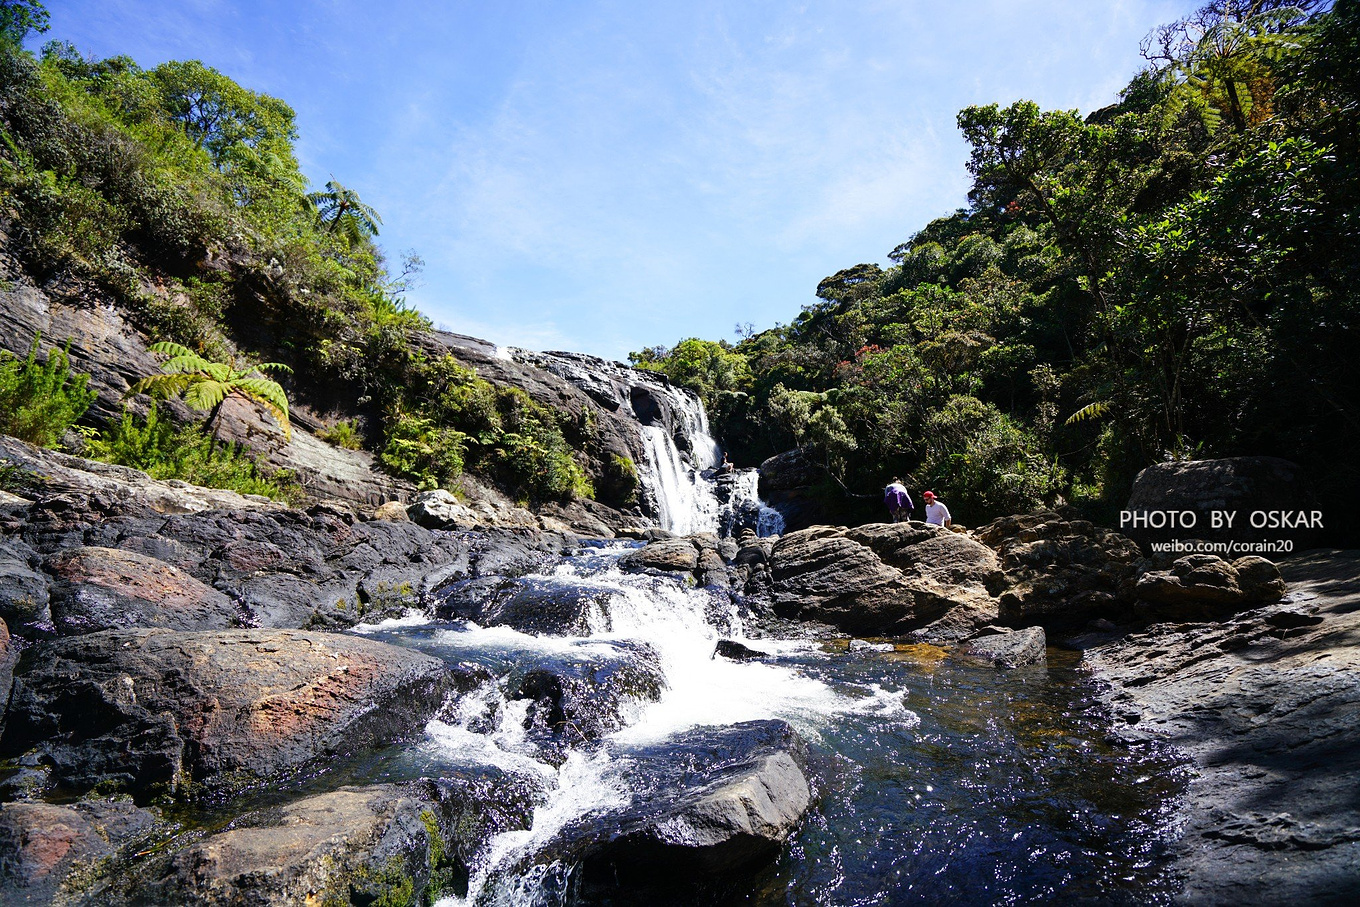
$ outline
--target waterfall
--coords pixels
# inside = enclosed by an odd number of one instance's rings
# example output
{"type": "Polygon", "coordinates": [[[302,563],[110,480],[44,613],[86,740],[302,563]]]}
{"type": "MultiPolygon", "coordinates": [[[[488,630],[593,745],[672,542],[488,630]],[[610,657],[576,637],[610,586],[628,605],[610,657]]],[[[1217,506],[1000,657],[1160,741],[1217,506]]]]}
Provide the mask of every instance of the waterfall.
{"type": "Polygon", "coordinates": [[[681,535],[718,531],[720,505],[710,480],[704,478],[703,472],[716,466],[721,456],[720,448],[709,432],[707,417],[702,402],[694,395],[670,386],[648,386],[652,393],[663,398],[669,407],[674,427],[670,433],[660,424],[643,425],[641,429],[647,461],[641,475],[655,498],[661,528],[681,535]],[[682,437],[690,451],[683,455],[675,441],[675,435],[682,437]]]}
{"type": "Polygon", "coordinates": [[[662,394],[670,406],[676,434],[681,435],[689,449],[688,455],[681,452],[672,435],[659,425],[644,425],[641,429],[646,457],[642,478],[652,493],[662,528],[681,535],[705,532],[717,532],[724,536],[734,536],[747,527],[762,537],[781,534],[785,528],[782,515],[761,500],[758,493],[759,473],[753,469],[735,471],[720,475],[712,473],[722,457],[721,448],[711,435],[705,409],[697,397],[670,387],[653,389],[662,394]]]}
{"type": "Polygon", "coordinates": [[[725,491],[726,499],[719,514],[719,530],[721,535],[734,537],[740,535],[742,530],[749,529],[761,537],[765,537],[783,534],[785,526],[784,516],[761,500],[758,492],[759,469],[746,469],[733,472],[730,478],[721,475],[717,481],[720,498],[725,491]]]}
{"type": "Polygon", "coordinates": [[[681,535],[718,531],[719,502],[713,492],[712,484],[704,479],[699,471],[686,463],[670,435],[660,426],[643,426],[641,430],[648,462],[644,475],[651,479],[650,487],[654,495],[662,528],[681,535]]]}

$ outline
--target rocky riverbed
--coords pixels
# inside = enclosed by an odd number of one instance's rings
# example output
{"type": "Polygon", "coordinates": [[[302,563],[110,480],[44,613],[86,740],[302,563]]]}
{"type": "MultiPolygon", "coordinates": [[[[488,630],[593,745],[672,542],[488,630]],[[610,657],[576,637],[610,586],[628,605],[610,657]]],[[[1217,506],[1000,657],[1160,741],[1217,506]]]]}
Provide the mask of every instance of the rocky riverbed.
{"type": "Polygon", "coordinates": [[[1167,741],[1192,758],[1196,774],[1185,801],[1177,865],[1185,880],[1179,901],[1190,904],[1352,904],[1360,876],[1360,648],[1360,551],[1314,550],[1282,563],[1289,594],[1271,606],[1241,611],[1219,622],[1161,623],[1116,638],[1085,637],[1085,660],[1110,684],[1108,699],[1124,739],[1167,741]]]}
{"type": "Polygon", "coordinates": [[[16,480],[0,507],[0,895],[2,903],[416,903],[442,896],[447,904],[798,903],[1065,900],[1117,903],[1343,902],[1356,875],[1360,828],[1354,797],[1360,557],[1317,551],[1276,567],[1259,558],[1147,558],[1125,537],[1058,512],[1007,518],[969,534],[910,524],[807,528],[778,537],[650,534],[648,544],[591,540],[565,518],[435,496],[371,510],[326,503],[302,509],[169,483],[4,441],[0,451],[16,480]]]}

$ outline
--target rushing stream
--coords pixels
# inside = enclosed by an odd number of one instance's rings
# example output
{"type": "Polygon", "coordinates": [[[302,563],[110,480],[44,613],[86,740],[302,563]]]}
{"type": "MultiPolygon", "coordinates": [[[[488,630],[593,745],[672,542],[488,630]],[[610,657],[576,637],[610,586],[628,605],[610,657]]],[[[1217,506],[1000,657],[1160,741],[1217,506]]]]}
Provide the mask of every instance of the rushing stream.
{"type": "Polygon", "coordinates": [[[502,833],[478,856],[466,895],[442,900],[441,906],[570,904],[570,866],[534,859],[571,823],[627,804],[633,753],[691,730],[767,718],[785,719],[807,740],[816,802],[781,859],[739,889],[705,893],[703,903],[806,904],[828,905],[925,903],[1004,904],[1051,898],[1133,904],[1166,902],[1172,889],[1161,858],[1172,831],[1171,804],[1184,783],[1172,758],[1153,750],[1133,751],[1104,743],[1104,724],[1087,683],[1071,658],[1053,650],[1048,668],[1006,672],[953,659],[936,646],[760,637],[725,596],[662,577],[622,573],[615,563],[626,544],[584,547],[536,581],[565,592],[584,590],[591,599],[590,632],[580,636],[533,636],[506,628],[412,618],[362,629],[385,640],[422,649],[456,663],[478,662],[492,677],[462,700],[456,714],[430,724],[425,742],[407,756],[425,773],[487,765],[528,779],[545,793],[529,830],[502,833]],[[595,740],[556,749],[527,731],[529,700],[506,698],[508,684],[533,666],[594,658],[606,662],[640,642],[654,651],[666,681],[659,702],[627,701],[618,729],[595,740]],[[743,663],[712,657],[718,638],[737,638],[771,656],[743,663]]]}

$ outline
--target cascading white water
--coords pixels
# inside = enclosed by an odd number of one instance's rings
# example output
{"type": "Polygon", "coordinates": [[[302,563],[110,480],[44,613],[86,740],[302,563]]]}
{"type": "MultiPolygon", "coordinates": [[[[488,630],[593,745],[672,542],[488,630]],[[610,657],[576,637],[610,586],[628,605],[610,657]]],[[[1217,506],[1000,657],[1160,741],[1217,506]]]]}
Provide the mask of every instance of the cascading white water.
{"type": "Polygon", "coordinates": [[[736,534],[731,528],[737,525],[755,523],[752,527],[760,537],[782,535],[785,528],[784,516],[765,503],[759,496],[759,471],[754,469],[736,471],[732,478],[728,501],[721,509],[719,521],[723,534],[736,534]]]}
{"type": "Polygon", "coordinates": [[[560,767],[541,761],[524,731],[527,700],[508,700],[495,680],[463,698],[454,717],[430,722],[427,742],[452,760],[488,764],[540,779],[548,790],[546,802],[536,809],[529,830],[505,832],[493,839],[478,858],[466,898],[445,897],[438,907],[516,907],[557,902],[546,891],[549,868],[532,865],[531,857],[549,844],[564,826],[588,814],[620,807],[629,801],[628,761],[612,755],[616,748],[663,741],[694,727],[731,725],[748,720],[778,718],[789,722],[808,739],[815,739],[841,715],[876,715],[903,725],[917,721],[898,695],[871,684],[854,689],[831,686],[777,660],[781,654],[810,654],[816,646],[806,641],[748,640],[742,619],[731,599],[709,590],[689,588],[672,579],[621,572],[613,562],[627,546],[619,545],[605,552],[573,558],[554,568],[552,578],[581,584],[592,593],[589,637],[538,637],[502,627],[452,629],[436,633],[435,644],[450,654],[494,652],[530,662],[548,655],[607,655],[620,641],[644,641],[656,651],[667,684],[658,702],[637,701],[625,714],[626,724],[592,752],[571,751],[560,767]],[[738,662],[714,657],[715,642],[722,637],[738,639],[775,656],[773,661],[738,662]]]}
{"type": "Polygon", "coordinates": [[[650,478],[650,485],[657,506],[659,522],[665,530],[683,535],[702,532],[717,532],[719,505],[710,483],[704,480],[700,472],[685,462],[669,434],[660,426],[643,426],[641,430],[649,466],[644,475],[650,478]]]}

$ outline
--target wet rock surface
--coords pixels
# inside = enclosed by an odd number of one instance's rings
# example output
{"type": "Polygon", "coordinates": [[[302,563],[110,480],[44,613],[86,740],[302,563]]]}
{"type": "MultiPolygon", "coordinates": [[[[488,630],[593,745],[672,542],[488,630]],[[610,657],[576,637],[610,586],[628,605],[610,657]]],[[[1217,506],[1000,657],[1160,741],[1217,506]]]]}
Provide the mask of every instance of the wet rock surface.
{"type": "Polygon", "coordinates": [[[581,861],[583,893],[616,891],[619,885],[633,897],[653,896],[660,902],[673,903],[680,892],[721,884],[724,875],[771,859],[790,837],[810,805],[812,794],[806,775],[806,744],[782,721],[754,721],[723,728],[699,728],[655,748],[626,752],[632,793],[629,804],[617,812],[566,828],[553,854],[581,861]]]}
{"type": "Polygon", "coordinates": [[[50,593],[50,580],[41,570],[41,557],[27,545],[18,539],[0,538],[0,620],[4,620],[18,632],[31,633],[51,632],[50,593]]]}
{"type": "Polygon", "coordinates": [[[360,638],[298,631],[247,630],[210,632],[109,631],[40,644],[30,651],[15,681],[0,751],[9,757],[23,756],[50,771],[53,783],[74,791],[123,790],[142,798],[178,791],[186,781],[215,786],[278,774],[324,754],[350,752],[399,740],[419,730],[441,705],[451,683],[443,662],[416,652],[360,638]]]}
{"type": "Polygon", "coordinates": [[[1191,756],[1198,776],[1190,787],[1177,866],[1186,879],[1181,903],[1349,904],[1360,864],[1360,804],[1355,797],[1355,779],[1360,776],[1360,552],[1317,551],[1291,558],[1280,565],[1290,592],[1277,603],[1236,614],[1222,622],[1156,624],[1137,634],[1086,637],[1086,659],[1111,685],[1109,704],[1127,739],[1165,739],[1191,756]]]}
{"type": "Polygon", "coordinates": [[[997,667],[1009,669],[1046,664],[1046,635],[1041,627],[1034,627],[1023,630],[999,632],[977,637],[966,642],[961,648],[965,654],[993,662],[997,667]]]}
{"type": "Polygon", "coordinates": [[[574,645],[573,650],[544,661],[510,679],[508,695],[513,700],[531,700],[525,719],[526,730],[546,739],[542,742],[551,752],[593,740],[624,726],[628,706],[659,699],[666,685],[658,653],[644,642],[604,642],[574,645]]]}

